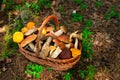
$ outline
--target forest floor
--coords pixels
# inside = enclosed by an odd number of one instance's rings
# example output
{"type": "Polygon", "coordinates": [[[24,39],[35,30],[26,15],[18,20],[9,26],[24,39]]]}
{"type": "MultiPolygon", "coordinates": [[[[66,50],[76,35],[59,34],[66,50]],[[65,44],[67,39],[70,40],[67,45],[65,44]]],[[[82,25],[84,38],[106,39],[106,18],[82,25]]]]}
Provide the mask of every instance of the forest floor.
{"type": "MultiPolygon", "coordinates": [[[[78,13],[82,14],[84,16],[84,20],[87,19],[91,20],[93,21],[93,25],[90,30],[95,33],[91,35],[93,47],[94,54],[93,52],[93,57],[92,61],[86,61],[86,63],[81,63],[81,59],[78,64],[74,65],[76,66],[74,68],[73,66],[74,72],[83,67],[86,65],[90,64],[96,67],[96,71],[94,75],[94,79],[97,80],[120,80],[120,19],[119,19],[116,17],[112,17],[111,19],[107,20],[106,20],[104,16],[106,12],[109,12],[110,7],[114,5],[116,8],[116,12],[117,10],[120,14],[120,1],[118,0],[103,0],[104,5],[99,8],[96,8],[95,5],[95,1],[97,0],[84,0],[84,1],[87,5],[87,9],[85,10],[80,10],[80,9],[79,5],[75,4],[73,0],[56,0],[54,6],[53,6],[55,10],[58,13],[56,13],[59,18],[61,24],[65,25],[68,29],[69,32],[73,32],[77,30],[78,30],[82,31],[84,27],[84,23],[78,22],[74,22],[70,19],[72,19],[71,13],[75,10],[78,13]],[[64,9],[61,13],[60,7],[64,5],[64,9]]],[[[22,55],[18,52],[18,53],[4,59],[0,58],[0,80],[44,80],[64,80],[63,77],[63,75],[67,72],[65,71],[54,71],[56,70],[48,71],[45,67],[41,75],[41,79],[28,79],[24,71],[26,67],[30,62],[29,60],[28,60],[22,55]]],[[[37,25],[40,25],[44,19],[46,17],[52,14],[56,14],[55,13],[51,8],[45,8],[41,10],[39,16],[32,20],[35,22],[40,24],[37,25]]],[[[4,27],[3,26],[8,24],[8,16],[6,12],[5,11],[1,11],[0,14],[0,27],[4,27]]],[[[73,73],[74,75],[75,76],[71,76],[71,80],[82,80],[77,73],[73,73]]],[[[3,37],[5,33],[0,33],[0,41],[3,45],[4,43],[4,37],[3,37]]],[[[0,52],[2,52],[2,46],[0,46],[0,52]]]]}

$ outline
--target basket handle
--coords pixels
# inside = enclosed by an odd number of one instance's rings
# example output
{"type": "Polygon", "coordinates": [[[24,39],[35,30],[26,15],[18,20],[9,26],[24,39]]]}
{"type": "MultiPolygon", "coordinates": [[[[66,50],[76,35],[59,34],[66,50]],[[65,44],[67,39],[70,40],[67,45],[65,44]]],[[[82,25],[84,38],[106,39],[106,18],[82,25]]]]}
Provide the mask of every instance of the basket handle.
{"type": "Polygon", "coordinates": [[[53,13],[53,15],[48,16],[43,22],[41,26],[40,27],[37,38],[36,43],[36,56],[40,55],[39,54],[40,49],[39,48],[39,42],[41,37],[41,33],[46,24],[52,19],[54,19],[54,21],[56,25],[56,30],[60,29],[59,28],[59,22],[57,16],[56,17],[53,13]]]}

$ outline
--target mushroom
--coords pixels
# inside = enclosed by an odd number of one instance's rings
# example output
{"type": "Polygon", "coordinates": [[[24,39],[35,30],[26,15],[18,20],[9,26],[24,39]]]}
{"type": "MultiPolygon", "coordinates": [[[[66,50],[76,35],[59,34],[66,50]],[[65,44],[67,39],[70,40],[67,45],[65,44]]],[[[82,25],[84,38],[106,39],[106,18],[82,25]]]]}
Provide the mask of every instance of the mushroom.
{"type": "Polygon", "coordinates": [[[46,31],[49,32],[54,30],[54,27],[52,26],[48,26],[50,27],[46,27],[46,31]]]}
{"type": "Polygon", "coordinates": [[[25,47],[25,46],[33,41],[37,38],[37,35],[35,34],[33,34],[29,36],[24,39],[20,44],[21,47],[25,47]]]}
{"type": "Polygon", "coordinates": [[[39,52],[39,57],[42,57],[44,59],[47,57],[50,50],[50,46],[49,46],[52,40],[52,37],[48,37],[48,38],[44,44],[42,48],[40,54],[39,52]]]}
{"type": "Polygon", "coordinates": [[[54,41],[53,42],[59,46],[61,48],[59,49],[64,49],[65,47],[64,43],[59,40],[56,38],[52,40],[54,41]]]}
{"type": "Polygon", "coordinates": [[[55,32],[52,31],[50,32],[56,36],[58,36],[62,35],[62,34],[67,32],[66,28],[64,27],[66,26],[62,26],[59,28],[61,29],[55,32]]]}
{"type": "Polygon", "coordinates": [[[58,56],[62,51],[58,45],[56,49],[52,54],[51,52],[50,57],[52,58],[57,58],[58,56]]]}
{"type": "Polygon", "coordinates": [[[72,38],[77,38],[81,40],[82,38],[82,34],[80,34],[82,33],[78,34],[77,35],[78,31],[76,31],[70,34],[70,41],[72,41],[72,38]]]}
{"type": "Polygon", "coordinates": [[[75,38],[74,48],[76,48],[77,49],[79,45],[79,40],[83,39],[82,38],[82,34],[78,34],[77,35],[78,31],[73,32],[75,33],[70,34],[70,40],[72,43],[72,38],[75,38]]]}
{"type": "Polygon", "coordinates": [[[51,51],[50,49],[50,55],[56,50],[56,46],[50,46],[51,51]]]}
{"type": "Polygon", "coordinates": [[[37,31],[37,28],[33,27],[34,28],[31,28],[23,35],[27,36],[32,34],[33,33],[37,31]]]}
{"type": "Polygon", "coordinates": [[[75,38],[75,42],[74,47],[75,48],[77,49],[79,44],[78,43],[78,38],[75,38]]]}
{"type": "MultiPolygon", "coordinates": [[[[42,47],[42,43],[44,42],[40,41],[39,42],[39,47],[40,51],[42,47]]],[[[36,52],[36,46],[37,48],[36,44],[35,47],[33,51],[36,52]]]]}
{"type": "Polygon", "coordinates": [[[69,43],[70,42],[69,37],[70,36],[65,35],[61,35],[57,37],[57,39],[65,43],[69,43]]]}
{"type": "Polygon", "coordinates": [[[72,43],[65,44],[65,47],[68,48],[73,48],[74,46],[74,44],[73,43],[72,43]]]}
{"type": "Polygon", "coordinates": [[[68,59],[72,58],[72,51],[71,53],[70,49],[66,48],[65,49],[64,48],[60,54],[59,53],[59,58],[62,59],[68,59]]]}
{"type": "Polygon", "coordinates": [[[33,52],[35,48],[35,46],[32,42],[28,44],[28,45],[33,52]]]}

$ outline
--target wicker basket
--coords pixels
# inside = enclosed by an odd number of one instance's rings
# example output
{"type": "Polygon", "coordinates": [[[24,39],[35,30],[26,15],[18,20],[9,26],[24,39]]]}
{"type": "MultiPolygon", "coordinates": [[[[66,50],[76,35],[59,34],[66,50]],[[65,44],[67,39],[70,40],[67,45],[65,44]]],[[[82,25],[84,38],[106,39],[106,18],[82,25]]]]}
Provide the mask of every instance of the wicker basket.
{"type": "MultiPolygon", "coordinates": [[[[19,46],[19,50],[21,54],[22,54],[29,60],[36,63],[51,67],[52,69],[57,70],[67,70],[71,68],[79,61],[80,57],[80,55],[73,58],[67,59],[58,59],[50,58],[48,57],[44,59],[39,57],[38,56],[40,50],[39,49],[39,41],[41,37],[41,34],[42,30],[48,22],[52,19],[54,19],[56,25],[56,29],[59,30],[59,25],[58,18],[54,15],[50,15],[52,16],[48,16],[44,21],[41,26],[39,31],[37,35],[36,44],[37,44],[36,49],[37,49],[36,53],[32,53],[32,52],[26,50],[20,46],[20,44],[18,44],[19,46]]],[[[82,49],[80,46],[80,51],[82,49]]]]}

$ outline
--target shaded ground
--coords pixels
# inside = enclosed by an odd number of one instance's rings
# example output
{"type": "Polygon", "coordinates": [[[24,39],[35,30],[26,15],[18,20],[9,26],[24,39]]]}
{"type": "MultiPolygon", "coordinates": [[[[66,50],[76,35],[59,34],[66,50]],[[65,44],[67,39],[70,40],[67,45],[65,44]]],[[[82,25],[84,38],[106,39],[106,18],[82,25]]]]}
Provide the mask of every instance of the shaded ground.
{"type": "MultiPolygon", "coordinates": [[[[71,14],[73,10],[75,10],[83,15],[85,19],[91,19],[93,22],[93,26],[91,30],[95,33],[92,35],[93,41],[92,39],[94,53],[93,57],[93,61],[88,62],[89,64],[93,64],[97,69],[97,71],[94,76],[95,80],[120,80],[120,29],[118,26],[119,23],[120,25],[120,20],[116,18],[113,18],[108,21],[104,19],[104,15],[105,13],[111,5],[116,5],[118,11],[120,12],[120,2],[117,0],[104,1],[103,0],[104,4],[101,8],[97,9],[95,7],[95,2],[94,0],[92,1],[85,0],[85,1],[88,5],[88,6],[87,10],[83,11],[80,10],[78,5],[74,4],[74,3],[72,0],[66,1],[63,0],[59,1],[60,0],[56,1],[56,5],[54,6],[55,10],[59,13],[57,15],[59,16],[60,20],[61,23],[67,27],[69,32],[70,32],[74,31],[78,29],[82,30],[84,25],[84,23],[74,22],[71,21],[71,14]],[[66,15],[60,15],[61,12],[60,12],[59,8],[61,5],[64,6],[66,15]]],[[[15,80],[19,78],[23,80],[29,80],[28,77],[28,75],[25,75],[24,72],[26,66],[29,62],[24,56],[19,53],[18,53],[4,60],[0,60],[0,80],[15,80]]],[[[66,72],[56,71],[47,71],[45,68],[43,72],[41,75],[41,80],[62,80],[65,73],[66,72]]],[[[40,17],[39,17],[34,20],[40,24],[41,24],[45,17],[53,13],[52,9],[43,9],[40,13],[40,17]]],[[[0,12],[0,27],[6,24],[7,24],[7,15],[6,15],[2,12],[0,12]],[[4,20],[3,22],[1,21],[4,20]]],[[[75,70],[82,68],[83,65],[87,65],[87,63],[83,64],[79,63],[72,69],[77,69],[75,70]]],[[[78,77],[80,76],[74,76],[73,75],[72,80],[82,80],[78,77]]],[[[4,41],[3,40],[3,34],[0,33],[0,42],[4,41]]],[[[0,48],[0,53],[1,51],[1,46],[0,48]]],[[[75,74],[77,74],[76,72],[75,74]]]]}

